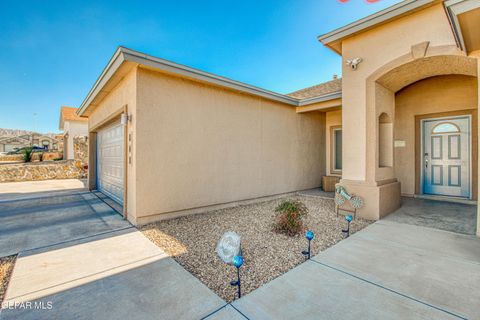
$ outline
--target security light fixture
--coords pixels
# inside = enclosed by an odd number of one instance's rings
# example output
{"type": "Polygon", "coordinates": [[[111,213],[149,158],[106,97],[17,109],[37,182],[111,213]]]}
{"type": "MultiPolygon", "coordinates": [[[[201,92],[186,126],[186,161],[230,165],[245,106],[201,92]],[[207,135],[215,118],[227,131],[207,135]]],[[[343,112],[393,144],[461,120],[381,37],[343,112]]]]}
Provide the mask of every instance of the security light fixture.
{"type": "Polygon", "coordinates": [[[346,64],[351,67],[351,68],[354,72],[357,68],[357,67],[363,60],[362,58],[358,57],[359,58],[354,58],[346,60],[346,64]]]}

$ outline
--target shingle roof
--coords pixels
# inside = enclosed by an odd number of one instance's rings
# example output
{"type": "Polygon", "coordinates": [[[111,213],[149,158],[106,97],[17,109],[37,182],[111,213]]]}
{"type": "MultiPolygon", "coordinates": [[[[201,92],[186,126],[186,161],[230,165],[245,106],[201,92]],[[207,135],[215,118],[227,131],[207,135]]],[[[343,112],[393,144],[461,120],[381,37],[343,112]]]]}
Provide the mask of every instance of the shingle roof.
{"type": "Polygon", "coordinates": [[[342,81],[340,77],[339,79],[335,79],[330,81],[306,88],[287,94],[289,96],[298,99],[305,99],[318,96],[325,95],[331,93],[338,92],[342,90],[342,81]]]}
{"type": "Polygon", "coordinates": [[[77,108],[65,106],[62,106],[61,109],[61,117],[65,122],[65,120],[70,121],[88,121],[88,119],[83,117],[81,117],[76,114],[77,108]]]}

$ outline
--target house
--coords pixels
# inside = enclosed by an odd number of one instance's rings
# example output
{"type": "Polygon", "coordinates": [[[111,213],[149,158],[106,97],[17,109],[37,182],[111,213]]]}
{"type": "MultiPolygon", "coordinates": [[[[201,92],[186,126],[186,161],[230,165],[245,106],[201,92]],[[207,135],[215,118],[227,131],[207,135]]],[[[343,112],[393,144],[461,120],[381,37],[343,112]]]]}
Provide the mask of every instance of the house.
{"type": "Polygon", "coordinates": [[[90,147],[90,188],[100,190],[123,204],[125,217],[135,224],[183,215],[320,186],[322,175],[341,175],[340,185],[363,198],[366,205],[357,214],[368,219],[380,219],[400,206],[400,196],[452,197],[476,201],[478,197],[478,109],[480,54],[480,0],[407,0],[319,37],[319,41],[342,57],[342,78],[286,95],[276,93],[121,47],[115,53],[76,113],[88,118],[90,147]]]}
{"type": "Polygon", "coordinates": [[[54,136],[38,134],[36,133],[32,133],[34,134],[22,136],[25,138],[29,138],[32,146],[36,146],[41,147],[48,151],[57,151],[58,149],[59,142],[54,136]]]}
{"type": "Polygon", "coordinates": [[[62,106],[60,112],[59,129],[63,131],[63,149],[64,159],[74,159],[74,137],[84,137],[88,136],[88,119],[83,117],[78,116],[76,112],[77,108],[70,107],[66,106],[62,106]]]}
{"type": "Polygon", "coordinates": [[[21,148],[30,146],[32,144],[31,143],[30,139],[26,139],[22,137],[14,136],[2,136],[4,137],[0,137],[0,152],[11,152],[21,148]]]}
{"type": "Polygon", "coordinates": [[[38,133],[29,133],[16,136],[8,136],[0,137],[0,152],[9,152],[26,147],[33,146],[44,148],[47,151],[58,151],[59,141],[55,137],[47,135],[43,135],[38,133]]]}

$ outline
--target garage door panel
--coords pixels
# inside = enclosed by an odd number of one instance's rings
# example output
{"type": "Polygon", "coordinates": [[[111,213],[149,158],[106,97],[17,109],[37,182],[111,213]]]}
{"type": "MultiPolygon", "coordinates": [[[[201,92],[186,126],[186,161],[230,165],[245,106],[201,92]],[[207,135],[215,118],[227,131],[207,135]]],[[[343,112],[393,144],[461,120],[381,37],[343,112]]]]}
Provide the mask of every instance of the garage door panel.
{"type": "Polygon", "coordinates": [[[121,124],[117,124],[99,131],[97,135],[97,157],[98,161],[97,168],[97,180],[98,190],[110,197],[118,202],[123,204],[124,183],[124,136],[123,127],[121,124]]]}

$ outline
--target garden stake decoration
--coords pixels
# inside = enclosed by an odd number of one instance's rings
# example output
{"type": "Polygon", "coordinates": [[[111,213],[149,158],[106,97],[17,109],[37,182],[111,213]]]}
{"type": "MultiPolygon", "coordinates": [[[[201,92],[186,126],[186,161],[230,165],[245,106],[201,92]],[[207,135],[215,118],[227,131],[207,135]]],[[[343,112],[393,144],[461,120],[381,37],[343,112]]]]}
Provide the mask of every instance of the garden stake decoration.
{"type": "Polygon", "coordinates": [[[342,231],[345,235],[345,237],[349,237],[349,233],[350,223],[351,222],[353,218],[352,215],[347,215],[346,214],[345,219],[347,222],[347,227],[346,229],[342,229],[342,231]]]}
{"type": "Polygon", "coordinates": [[[356,218],[356,211],[363,207],[364,203],[362,198],[348,193],[344,187],[337,185],[335,188],[335,195],[334,199],[335,205],[335,211],[338,218],[339,211],[345,211],[343,212],[353,213],[356,218]],[[353,209],[353,210],[342,207],[345,203],[347,199],[353,209]]]}
{"type": "Polygon", "coordinates": [[[305,236],[308,241],[308,250],[306,251],[302,251],[302,254],[308,259],[310,259],[311,253],[310,255],[311,249],[311,241],[314,237],[314,235],[313,231],[307,231],[305,235],[305,236]]]}
{"type": "Polygon", "coordinates": [[[236,281],[232,281],[229,283],[233,286],[238,286],[238,298],[241,298],[241,285],[240,272],[240,268],[243,264],[244,261],[242,256],[234,256],[232,262],[232,264],[236,267],[237,271],[237,279],[236,281]]]}

